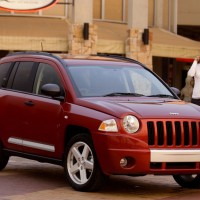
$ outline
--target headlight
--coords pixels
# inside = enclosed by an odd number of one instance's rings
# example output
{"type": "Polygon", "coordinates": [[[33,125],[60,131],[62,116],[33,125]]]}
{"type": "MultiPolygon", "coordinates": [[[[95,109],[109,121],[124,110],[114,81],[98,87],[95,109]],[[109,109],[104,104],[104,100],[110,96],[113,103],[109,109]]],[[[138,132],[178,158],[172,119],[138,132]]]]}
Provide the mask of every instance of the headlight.
{"type": "Polygon", "coordinates": [[[108,132],[118,132],[117,124],[115,120],[114,119],[111,119],[103,121],[99,127],[99,129],[97,130],[108,132]]]}
{"type": "Polygon", "coordinates": [[[133,133],[137,132],[137,131],[139,128],[139,122],[137,118],[131,115],[128,115],[124,117],[123,122],[123,126],[126,132],[129,133],[133,133]]]}

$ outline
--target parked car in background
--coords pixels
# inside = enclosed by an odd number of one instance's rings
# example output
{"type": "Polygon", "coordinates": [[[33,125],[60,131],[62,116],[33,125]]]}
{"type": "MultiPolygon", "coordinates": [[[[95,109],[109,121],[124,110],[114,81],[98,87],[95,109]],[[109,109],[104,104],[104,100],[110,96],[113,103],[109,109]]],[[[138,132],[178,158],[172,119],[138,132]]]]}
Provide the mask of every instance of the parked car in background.
{"type": "Polygon", "coordinates": [[[120,57],[104,56],[76,56],[64,55],[58,56],[41,52],[20,52],[6,56],[0,60],[0,171],[5,168],[10,156],[18,156],[44,162],[52,163],[63,166],[66,179],[75,190],[84,191],[93,191],[98,189],[102,186],[109,175],[130,175],[137,176],[149,174],[162,175],[172,175],[177,183],[184,187],[192,188],[200,186],[200,107],[180,100],[174,89],[169,87],[156,75],[142,64],[137,61],[120,57]]]}

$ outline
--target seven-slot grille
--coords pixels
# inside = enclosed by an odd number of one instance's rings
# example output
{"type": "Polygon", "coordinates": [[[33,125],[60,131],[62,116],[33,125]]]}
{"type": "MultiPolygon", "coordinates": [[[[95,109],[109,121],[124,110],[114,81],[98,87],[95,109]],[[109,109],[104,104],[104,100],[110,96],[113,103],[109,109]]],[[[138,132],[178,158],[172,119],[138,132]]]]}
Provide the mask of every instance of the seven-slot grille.
{"type": "Polygon", "coordinates": [[[200,121],[189,120],[187,121],[182,120],[184,121],[173,120],[175,121],[167,120],[161,120],[163,121],[157,120],[159,121],[149,121],[147,122],[148,136],[148,142],[149,146],[156,147],[199,147],[200,143],[199,139],[200,127],[200,121]]]}

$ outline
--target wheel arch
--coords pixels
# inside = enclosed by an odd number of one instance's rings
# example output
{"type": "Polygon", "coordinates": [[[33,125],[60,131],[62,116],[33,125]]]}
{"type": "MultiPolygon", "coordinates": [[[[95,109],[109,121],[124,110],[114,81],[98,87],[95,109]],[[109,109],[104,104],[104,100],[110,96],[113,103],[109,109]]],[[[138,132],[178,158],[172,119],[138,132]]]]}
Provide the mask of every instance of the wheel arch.
{"type": "Polygon", "coordinates": [[[97,154],[94,144],[91,131],[87,128],[82,126],[73,125],[69,125],[66,129],[64,139],[64,145],[63,160],[64,162],[64,153],[68,143],[72,138],[73,137],[79,134],[83,134],[83,133],[88,135],[89,137],[90,135],[91,141],[93,144],[95,153],[97,158],[97,162],[98,162],[101,169],[102,171],[102,167],[99,161],[99,156],[97,154]]]}
{"type": "MultiPolygon", "coordinates": [[[[102,172],[101,167],[99,164],[95,149],[93,145],[93,142],[90,131],[87,128],[78,126],[69,126],[66,132],[65,139],[65,150],[63,164],[65,175],[71,186],[75,189],[79,191],[95,191],[102,187],[104,182],[107,178],[107,176],[102,172]],[[80,145],[84,145],[87,144],[89,149],[90,149],[91,155],[88,157],[92,156],[92,161],[93,159],[95,170],[93,167],[94,173],[94,174],[96,174],[91,176],[86,183],[82,184],[79,185],[78,183],[74,182],[73,178],[70,175],[70,171],[69,173],[68,167],[70,168],[67,164],[71,162],[71,156],[70,155],[70,160],[68,160],[68,156],[70,151],[72,152],[71,148],[74,144],[78,144],[76,143],[80,143],[80,145]],[[68,144],[69,141],[69,146],[68,144]]],[[[76,161],[80,160],[79,161],[83,159],[82,155],[81,158],[76,161]]],[[[73,160],[72,162],[74,162],[74,158],[73,160]]]]}
{"type": "Polygon", "coordinates": [[[81,134],[79,133],[84,133],[89,135],[90,137],[91,135],[91,133],[88,128],[80,126],[74,125],[70,125],[66,128],[64,142],[64,146],[65,148],[67,144],[70,140],[70,139],[76,135],[81,134]]]}

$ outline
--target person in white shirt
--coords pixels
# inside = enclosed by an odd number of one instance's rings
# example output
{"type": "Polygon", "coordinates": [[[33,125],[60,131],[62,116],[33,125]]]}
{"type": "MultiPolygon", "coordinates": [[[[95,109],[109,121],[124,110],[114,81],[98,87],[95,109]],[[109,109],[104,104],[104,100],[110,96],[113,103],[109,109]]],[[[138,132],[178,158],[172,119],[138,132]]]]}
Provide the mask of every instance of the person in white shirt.
{"type": "Polygon", "coordinates": [[[192,103],[196,104],[200,106],[200,57],[196,57],[195,60],[194,60],[192,65],[189,70],[187,75],[191,77],[194,77],[194,86],[193,90],[191,103],[192,103]]]}

